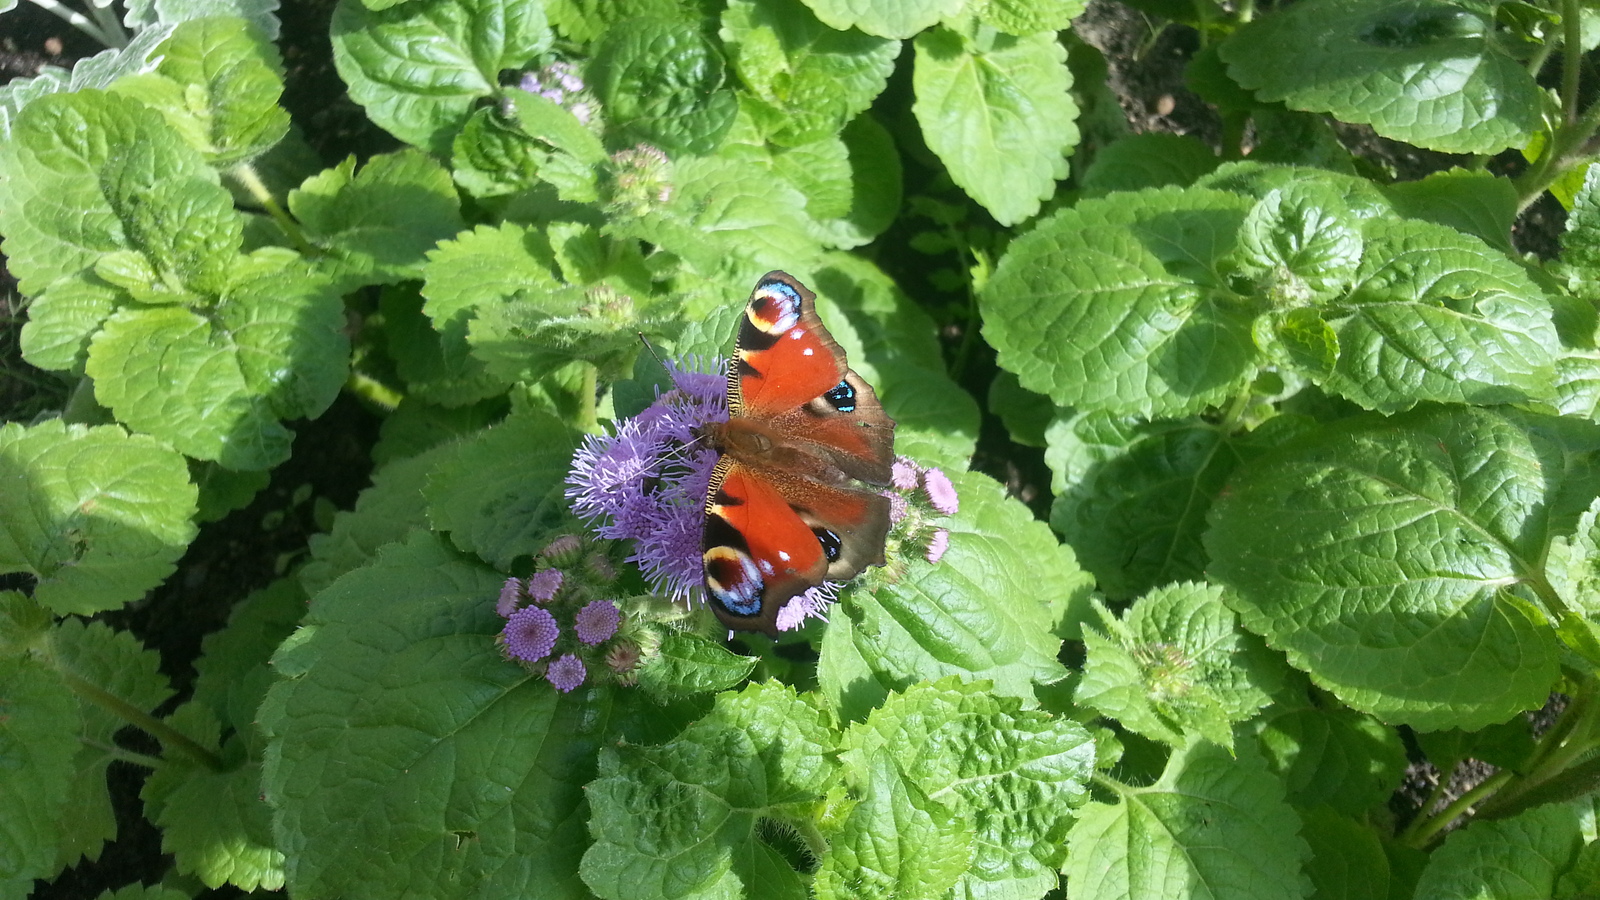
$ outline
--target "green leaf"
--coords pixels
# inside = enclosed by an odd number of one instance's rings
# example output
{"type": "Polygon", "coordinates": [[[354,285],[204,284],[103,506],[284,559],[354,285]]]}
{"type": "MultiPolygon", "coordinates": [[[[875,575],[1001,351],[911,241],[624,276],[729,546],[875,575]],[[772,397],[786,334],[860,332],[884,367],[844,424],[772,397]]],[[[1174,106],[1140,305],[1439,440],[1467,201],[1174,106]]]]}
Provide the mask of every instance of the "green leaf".
{"type": "Polygon", "coordinates": [[[1194,137],[1158,132],[1129,135],[1098,150],[1089,166],[1081,174],[1079,179],[1084,197],[1098,197],[1118,191],[1131,191],[1169,185],[1185,186],[1215,169],[1221,160],[1205,143],[1194,137]]]}
{"type": "Polygon", "coordinates": [[[11,139],[17,115],[23,107],[47,94],[105,88],[120,78],[153,70],[160,60],[151,58],[158,47],[172,32],[171,26],[157,26],[147,28],[135,35],[126,47],[107,49],[74,64],[70,72],[55,66],[42,66],[38,77],[16,78],[0,88],[0,142],[11,139]]]}
{"type": "Polygon", "coordinates": [[[1380,219],[1365,224],[1366,248],[1352,288],[1335,308],[1324,313],[1338,335],[1339,357],[1334,373],[1323,382],[1325,387],[1369,409],[1391,412],[1407,409],[1422,401],[1484,405],[1553,400],[1554,367],[1559,345],[1549,300],[1517,264],[1461,232],[1424,221],[1380,219]]]}
{"type": "Polygon", "coordinates": [[[949,675],[992,681],[994,694],[1032,702],[1035,684],[1058,681],[1066,672],[1056,660],[1060,638],[1050,632],[1068,608],[1084,606],[1090,581],[1042,523],[1035,521],[1021,503],[1005,498],[999,486],[981,474],[948,472],[960,497],[960,512],[938,524],[950,530],[948,551],[936,565],[917,558],[924,548],[912,545],[889,549],[887,555],[901,571],[893,582],[879,586],[869,574],[865,587],[846,592],[824,637],[817,671],[821,689],[846,719],[859,716],[893,690],[949,675]]]}
{"type": "Polygon", "coordinates": [[[1042,447],[1046,446],[1048,430],[1056,417],[1056,406],[1045,397],[1022,388],[1013,373],[1000,370],[991,383],[987,396],[987,408],[1003,421],[1012,441],[1025,446],[1042,447]]]}
{"type": "Polygon", "coordinates": [[[189,464],[191,481],[196,485],[199,494],[196,521],[202,524],[220,520],[229,513],[247,506],[270,481],[270,474],[264,471],[238,472],[224,468],[215,463],[191,460],[189,464]]]}
{"type": "Polygon", "coordinates": [[[554,292],[562,286],[553,273],[557,265],[545,234],[506,221],[499,226],[481,225],[429,251],[422,292],[427,301],[421,310],[432,320],[440,340],[443,368],[457,378],[479,379],[479,364],[469,364],[468,325],[480,306],[505,302],[523,291],[554,292]]]}
{"type": "Polygon", "coordinates": [[[441,900],[492,895],[582,899],[576,864],[584,846],[582,785],[594,775],[594,756],[611,708],[606,691],[560,694],[496,652],[493,640],[504,624],[493,608],[504,575],[463,561],[436,539],[421,533],[380,553],[374,564],[347,574],[314,599],[299,637],[281,648],[273,663],[285,680],[272,687],[260,719],[271,737],[262,778],[268,801],[273,807],[276,844],[288,857],[287,888],[293,896],[397,897],[426,884],[429,895],[441,900]]]}
{"type": "Polygon", "coordinates": [[[1055,194],[1056,180],[1066,175],[1065,155],[1077,142],[1076,107],[1068,92],[1073,80],[1066,64],[1066,50],[1051,32],[1019,38],[999,34],[984,47],[945,27],[924,33],[917,38],[913,85],[917,98],[912,108],[928,146],[948,168],[951,178],[1005,226],[1021,222],[1037,213],[1041,201],[1055,194]]]}
{"type": "Polygon", "coordinates": [[[15,174],[0,182],[0,228],[9,265],[25,294],[35,295],[63,276],[82,276],[109,254],[129,250],[140,259],[149,293],[182,296],[194,290],[213,290],[240,243],[241,227],[230,198],[200,154],[183,142],[159,114],[139,104],[98,91],[87,90],[69,94],[51,94],[29,104],[16,121],[12,140],[0,146],[0,169],[15,174]]]}
{"type": "Polygon", "coordinates": [[[1159,780],[1145,788],[1112,783],[1120,803],[1090,803],[1081,811],[1068,839],[1069,860],[1063,870],[1075,893],[1087,897],[1234,898],[1238,900],[1282,900],[1307,896],[1309,885],[1301,881],[1300,868],[1310,851],[1299,835],[1301,825],[1294,811],[1284,802],[1282,785],[1270,775],[1248,744],[1240,744],[1236,759],[1216,744],[1201,741],[1173,754],[1159,780]]]}
{"type": "Polygon", "coordinates": [[[197,533],[192,521],[197,497],[182,457],[148,437],[128,435],[116,426],[88,428],[52,420],[29,428],[13,423],[0,427],[0,481],[9,486],[0,504],[0,571],[32,573],[37,579],[33,597],[59,614],[87,614],[116,608],[143,595],[174,571],[176,561],[197,533]]]}
{"type": "Polygon", "coordinates": [[[319,415],[332,401],[345,379],[349,353],[342,304],[330,285],[314,275],[292,252],[268,247],[239,262],[224,297],[208,318],[180,307],[126,308],[111,317],[92,341],[86,371],[96,382],[96,398],[130,426],[163,438],[184,453],[238,470],[267,469],[287,457],[291,435],[277,420],[319,415]]]}
{"type": "Polygon", "coordinates": [[[312,536],[308,542],[312,559],[299,571],[299,579],[308,595],[315,596],[340,576],[370,562],[382,547],[404,538],[414,529],[428,527],[428,510],[423,490],[432,471],[443,460],[450,460],[458,449],[452,445],[445,445],[412,457],[396,460],[374,471],[372,486],[362,491],[353,510],[338,512],[329,533],[312,536]]]}
{"type": "Polygon", "coordinates": [[[1359,221],[1349,215],[1332,187],[1314,182],[1272,190],[1260,200],[1246,217],[1239,233],[1239,246],[1234,258],[1242,273],[1257,280],[1259,289],[1281,305],[1297,304],[1316,299],[1325,299],[1349,289],[1363,257],[1363,239],[1359,221]]]}
{"type": "Polygon", "coordinates": [[[1264,101],[1284,101],[1293,109],[1329,113],[1343,122],[1370,124],[1381,135],[1443,152],[1491,154],[1525,144],[1540,125],[1541,93],[1525,67],[1502,48],[1493,26],[1478,10],[1440,0],[1309,0],[1259,18],[1240,29],[1219,49],[1232,77],[1264,101]]]}
{"type": "Polygon", "coordinates": [[[1583,186],[1576,195],[1561,242],[1562,246],[1562,262],[1568,273],[1569,290],[1587,299],[1594,293],[1593,284],[1600,279],[1600,166],[1590,165],[1584,178],[1583,186]]]}
{"type": "Polygon", "coordinates": [[[1114,599],[1130,598],[1163,583],[1203,577],[1207,559],[1200,540],[1211,503],[1248,448],[1242,440],[1201,420],[1166,420],[1143,424],[1097,414],[1058,419],[1045,432],[1048,443],[1045,459],[1052,469],[1055,495],[1050,522],[1096,577],[1099,589],[1114,599]]]}
{"type": "Polygon", "coordinates": [[[1510,179],[1495,176],[1485,171],[1452,169],[1444,172],[1434,172],[1417,181],[1395,183],[1383,189],[1398,212],[1405,217],[1426,220],[1476,236],[1495,249],[1507,254],[1517,253],[1511,242],[1511,231],[1518,214],[1516,190],[1510,179]]]}
{"type": "Polygon", "coordinates": [[[743,158],[735,159],[720,156],[677,159],[671,200],[630,225],[629,232],[680,256],[703,276],[720,272],[727,266],[754,273],[776,268],[792,271],[804,268],[822,252],[803,218],[794,214],[807,205],[804,193],[775,177],[765,160],[743,158]]]}
{"type": "Polygon", "coordinates": [[[160,25],[170,26],[201,18],[224,16],[242,18],[261,32],[269,40],[277,40],[280,35],[280,23],[276,13],[279,7],[275,0],[130,0],[126,3],[127,13],[122,23],[142,34],[161,30],[160,25]]]}
{"type": "Polygon", "coordinates": [[[1470,408],[1442,408],[1386,419],[1365,417],[1307,435],[1237,473],[1224,497],[1213,507],[1207,540],[1212,576],[1238,591],[1233,603],[1247,626],[1287,653],[1290,662],[1357,709],[1424,730],[1457,727],[1469,730],[1541,705],[1557,677],[1558,645],[1549,623],[1511,586],[1545,577],[1540,570],[1550,536],[1549,505],[1557,502],[1569,471],[1564,449],[1545,433],[1555,421],[1470,408]]]}
{"type": "Polygon", "coordinates": [[[1057,405],[1148,417],[1187,415],[1224,400],[1251,380],[1260,359],[1249,328],[1254,311],[1223,291],[1226,281],[1215,265],[1230,250],[1250,204],[1244,197],[1210,190],[1163,188],[1085,202],[1047,218],[1011,244],[979,297],[984,320],[983,336],[996,348],[1000,366],[1017,374],[1023,387],[1050,397],[1057,405]]]}
{"type": "Polygon", "coordinates": [[[594,844],[583,857],[582,880],[603,900],[746,896],[759,885],[760,896],[798,900],[806,895],[799,875],[757,836],[762,821],[808,821],[813,807],[837,776],[832,757],[836,739],[824,713],[783,685],[752,684],[739,693],[721,695],[713,712],[662,746],[643,746],[626,743],[600,750],[600,775],[586,787],[594,844]]]}
{"type": "MultiPolygon", "coordinates": [[[[975,898],[1036,897],[1057,884],[1057,872],[1065,858],[1064,838],[1071,823],[1071,810],[1088,800],[1087,782],[1094,769],[1094,743],[1085,729],[1075,722],[1021,709],[1017,700],[994,696],[983,683],[955,676],[893,696],[847,734],[842,758],[849,780],[866,792],[893,787],[875,781],[860,785],[880,757],[889,757],[908,782],[961,818],[971,833],[972,858],[953,895],[975,898]]],[[[949,866],[964,860],[933,857],[927,863],[949,866]]]]}
{"type": "Polygon", "coordinates": [[[719,50],[689,22],[675,20],[638,18],[620,22],[608,29],[597,44],[586,74],[603,104],[608,125],[616,130],[615,144],[648,143],[675,157],[681,154],[708,155],[716,151],[734,120],[739,105],[732,91],[724,87],[725,65],[719,50]]]}
{"type": "Polygon", "coordinates": [[[288,205],[310,241],[325,252],[321,265],[346,289],[362,284],[393,283],[422,276],[426,253],[462,230],[459,201],[449,173],[429,157],[412,149],[373,157],[356,173],[354,157],[313,177],[289,194],[288,205]]]}
{"type": "MultiPolygon", "coordinates": [[[[8,812],[0,820],[0,839],[8,849],[0,863],[0,886],[8,886],[7,896],[25,896],[35,878],[47,878],[59,871],[59,845],[67,835],[60,818],[68,809],[75,772],[75,755],[79,750],[78,702],[58,674],[35,655],[0,655],[0,762],[8,774],[0,783],[0,802],[8,812]]],[[[9,609],[28,602],[18,593],[0,593],[0,604],[9,609]]]]}
{"type": "Polygon", "coordinates": [[[1232,726],[1247,719],[1271,702],[1270,695],[1282,687],[1282,665],[1256,637],[1240,631],[1233,613],[1222,604],[1224,589],[1191,581],[1160,587],[1137,599],[1119,621],[1101,606],[1100,615],[1105,633],[1085,629],[1087,657],[1074,699],[1143,735],[1181,747],[1187,738],[1202,737],[1232,749],[1232,726]]]}
{"type": "Polygon", "coordinates": [[[409,397],[419,401],[457,407],[505,394],[510,382],[490,373],[482,360],[472,354],[467,338],[470,308],[462,310],[458,321],[434,323],[424,313],[425,303],[419,290],[430,286],[404,283],[385,287],[379,299],[388,351],[394,362],[396,374],[404,381],[409,397]]]}
{"type": "Polygon", "coordinates": [[[1086,8],[1086,0],[987,0],[972,5],[980,21],[1008,34],[1022,36],[1045,32],[1056,32],[1070,28],[1071,21],[1079,16],[1086,8]]]}
{"type": "Polygon", "coordinates": [[[157,110],[190,145],[201,152],[212,165],[221,169],[264,153],[288,133],[289,115],[278,103],[282,90],[282,61],[267,35],[242,19],[214,16],[182,22],[160,47],[161,61],[156,72],[122,79],[112,86],[113,93],[132,97],[157,110]]]}
{"type": "Polygon", "coordinates": [[[1556,880],[1575,863],[1585,840],[1577,811],[1571,805],[1557,804],[1537,807],[1504,821],[1478,821],[1451,834],[1433,855],[1418,884],[1415,896],[1420,900],[1437,900],[1473,896],[1493,897],[1497,900],[1533,900],[1555,896],[1556,880]]]}
{"type": "Polygon", "coordinates": [[[865,772],[857,772],[863,796],[851,804],[835,832],[829,835],[829,845],[813,884],[818,900],[901,900],[944,898],[966,870],[972,854],[973,835],[961,817],[927,795],[916,782],[906,777],[888,752],[871,755],[865,772]]]}
{"type": "Polygon", "coordinates": [[[20,344],[23,358],[38,368],[65,371],[80,371],[87,354],[89,340],[116,308],[124,294],[97,278],[87,279],[63,278],[35,296],[28,307],[28,320],[23,326],[20,344]]]}
{"type": "Polygon", "coordinates": [[[732,0],[721,16],[721,34],[735,68],[751,95],[742,100],[750,105],[755,120],[774,144],[797,146],[836,135],[883,91],[901,48],[899,41],[878,38],[855,30],[837,30],[824,25],[798,0],[732,0]]]}
{"type": "Polygon", "coordinates": [[[1596,500],[1581,516],[1572,534],[1556,536],[1551,543],[1546,568],[1551,585],[1569,606],[1572,612],[1588,618],[1600,616],[1600,529],[1597,525],[1597,518],[1600,514],[1600,500],[1596,500]]]}
{"type": "Polygon", "coordinates": [[[535,553],[549,538],[550,531],[570,518],[564,492],[566,477],[577,442],[575,435],[560,421],[545,413],[533,411],[511,415],[506,421],[483,432],[431,476],[425,492],[434,529],[449,533],[452,544],[465,551],[474,553],[504,572],[515,557],[535,553]]]}
{"type": "Polygon", "coordinates": [[[1194,186],[1243,194],[1260,201],[1273,191],[1297,187],[1308,190],[1313,184],[1331,189],[1337,197],[1341,208],[1357,219],[1366,220],[1387,216],[1393,212],[1392,206],[1384,194],[1372,181],[1349,174],[1298,165],[1265,164],[1251,161],[1224,162],[1212,172],[1197,179],[1194,186]]]}
{"type": "Polygon", "coordinates": [[[129,723],[127,718],[111,710],[117,704],[149,714],[174,694],[165,676],[160,673],[160,655],[144,646],[131,633],[113,631],[103,623],[70,619],[59,622],[50,638],[59,669],[69,677],[112,699],[112,703],[92,702],[80,695],[73,727],[81,729],[72,762],[74,772],[70,795],[59,824],[58,866],[75,865],[80,858],[97,859],[105,842],[115,839],[118,829],[106,783],[107,767],[124,756],[112,738],[129,723]]]}
{"type": "Polygon", "coordinates": [[[839,31],[847,31],[855,27],[866,34],[895,39],[909,38],[943,19],[957,15],[967,0],[845,0],[806,0],[807,5],[823,23],[839,31]]]}
{"type": "Polygon", "coordinates": [[[1396,730],[1342,705],[1304,701],[1274,706],[1252,724],[1269,767],[1283,780],[1290,801],[1303,810],[1325,804],[1343,815],[1359,818],[1388,799],[1399,786],[1407,766],[1406,748],[1396,730]]]}
{"type": "Polygon", "coordinates": [[[733,653],[720,644],[694,633],[673,631],[663,640],[659,653],[650,657],[638,671],[639,686],[654,694],[669,698],[693,694],[728,690],[747,678],[759,660],[755,657],[741,656],[733,653]]]}
{"type": "Polygon", "coordinates": [[[1391,896],[1390,864],[1376,832],[1369,824],[1342,816],[1325,807],[1300,812],[1304,823],[1303,836],[1312,851],[1306,866],[1306,875],[1314,887],[1314,896],[1322,898],[1383,898],[1391,896]]]}
{"type": "MultiPolygon", "coordinates": [[[[214,889],[228,883],[245,891],[283,888],[286,857],[274,847],[270,809],[261,797],[261,767],[259,758],[232,759],[228,768],[219,772],[181,753],[168,753],[147,779],[141,793],[149,816],[162,830],[162,851],[174,854],[176,868],[214,889]]],[[[220,725],[210,709],[196,702],[184,705],[165,720],[167,724],[213,752],[219,750],[220,725]]],[[[234,746],[240,739],[234,735],[227,743],[234,746]]],[[[257,678],[263,690],[267,681],[257,678]]]]}
{"type": "Polygon", "coordinates": [[[497,94],[501,70],[526,66],[548,47],[550,39],[542,4],[486,0],[413,0],[375,12],[353,0],[341,0],[331,21],[334,61],[354,100],[365,108],[369,117],[398,138],[441,157],[449,154],[451,142],[467,120],[479,99],[497,94]]]}

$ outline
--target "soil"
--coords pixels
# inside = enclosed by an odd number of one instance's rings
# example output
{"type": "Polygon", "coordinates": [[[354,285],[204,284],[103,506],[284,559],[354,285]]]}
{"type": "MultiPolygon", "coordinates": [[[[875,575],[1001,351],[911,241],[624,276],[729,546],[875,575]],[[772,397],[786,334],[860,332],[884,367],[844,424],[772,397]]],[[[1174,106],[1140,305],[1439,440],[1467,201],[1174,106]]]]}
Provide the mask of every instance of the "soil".
{"type": "MultiPolygon", "coordinates": [[[[131,631],[162,654],[163,670],[185,696],[203,635],[221,627],[236,600],[280,577],[305,550],[307,537],[318,529],[315,498],[348,509],[367,482],[378,418],[345,395],[318,421],[298,423],[294,458],[273,472],[271,483],[250,506],[206,526],[180,563],[178,573],[144,600],[102,618],[131,631]]],[[[1073,28],[1082,40],[1100,49],[1109,64],[1109,82],[1131,131],[1163,131],[1193,135],[1216,147],[1222,129],[1215,113],[1183,86],[1184,67],[1197,49],[1196,32],[1182,27],[1155,28],[1145,16],[1111,0],[1093,0],[1073,28]]],[[[352,153],[361,158],[398,146],[393,138],[371,125],[347,95],[333,65],[328,28],[335,0],[286,0],[279,13],[284,26],[279,43],[286,69],[284,104],[316,153],[329,165],[352,153]]],[[[112,766],[110,781],[117,808],[119,835],[95,861],[82,863],[48,884],[41,881],[34,896],[43,900],[80,900],[135,881],[154,883],[166,876],[172,860],[161,853],[159,833],[145,820],[137,794],[144,777],[141,769],[120,763],[112,766]]],[[[42,65],[70,66],[73,60],[99,51],[96,44],[39,7],[25,1],[0,20],[0,82],[36,74],[42,65]]],[[[37,413],[62,406],[69,382],[23,364],[17,346],[24,306],[8,273],[0,270],[0,419],[28,421],[37,413]]],[[[1041,516],[1048,513],[1049,477],[1040,450],[1016,446],[992,416],[985,422],[974,466],[1002,480],[1041,516]]],[[[1348,147],[1403,177],[1440,168],[1440,156],[1379,138],[1368,129],[1350,126],[1340,132],[1348,147]]],[[[1518,223],[1517,246],[1546,257],[1555,254],[1564,216],[1559,205],[1547,198],[1518,223]]],[[[952,359],[960,353],[970,318],[967,298],[951,298],[942,314],[952,359]]],[[[960,372],[963,384],[982,398],[996,369],[981,353],[960,372]]],[[[1397,817],[1413,814],[1429,772],[1418,766],[1396,798],[1397,817]]],[[[937,296],[923,272],[893,272],[918,297],[937,296]]],[[[155,752],[131,729],[120,737],[128,747],[155,752]]],[[[1496,171],[1514,171],[1521,161],[1512,154],[1494,161],[1496,171]]],[[[909,195],[927,187],[912,168],[907,173],[909,195]]],[[[238,891],[228,888],[199,894],[211,898],[238,896],[238,891]]],[[[0,578],[0,588],[25,585],[26,580],[0,578]]],[[[889,93],[905,88],[906,73],[900,72],[889,93]]]]}

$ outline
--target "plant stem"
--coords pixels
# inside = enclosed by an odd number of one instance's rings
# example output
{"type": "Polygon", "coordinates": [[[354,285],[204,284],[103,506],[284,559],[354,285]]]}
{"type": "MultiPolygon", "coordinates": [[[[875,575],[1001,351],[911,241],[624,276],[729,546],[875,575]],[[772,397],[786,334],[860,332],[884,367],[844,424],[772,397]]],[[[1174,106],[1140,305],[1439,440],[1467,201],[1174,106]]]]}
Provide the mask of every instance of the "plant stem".
{"type": "Polygon", "coordinates": [[[376,379],[352,369],[345,385],[346,389],[359,398],[386,412],[393,412],[404,396],[376,379]]]}
{"type": "Polygon", "coordinates": [[[1436,815],[1426,819],[1420,827],[1408,829],[1409,837],[1404,843],[1419,849],[1425,848],[1439,832],[1481,800],[1497,791],[1515,776],[1510,770],[1502,770],[1463,794],[1436,815]]]}
{"type": "Polygon", "coordinates": [[[1564,122],[1568,127],[1576,125],[1579,116],[1578,109],[1582,54],[1582,41],[1580,0],[1563,0],[1561,13],[1563,30],[1562,54],[1563,60],[1562,94],[1564,122]]]}
{"type": "Polygon", "coordinates": [[[1581,156],[1582,149],[1600,126],[1600,102],[1586,109],[1574,124],[1555,129],[1541,155],[1528,170],[1512,181],[1518,192],[1518,214],[1525,210],[1581,156]]]}
{"type": "Polygon", "coordinates": [[[1454,770],[1448,773],[1441,773],[1427,797],[1419,807],[1418,814],[1399,837],[1402,843],[1409,844],[1416,834],[1430,819],[1428,812],[1435,807],[1446,788],[1450,777],[1454,770]]]}
{"type": "Polygon", "coordinates": [[[310,244],[293,218],[280,206],[271,192],[261,180],[253,166],[247,163],[242,163],[230,169],[230,173],[247,192],[252,196],[273,219],[302,255],[309,256],[321,255],[319,250],[310,244]]]}
{"type": "Polygon", "coordinates": [[[221,759],[185,735],[158,719],[109,692],[69,671],[60,670],[63,681],[79,697],[156,737],[168,749],[182,753],[213,771],[220,772],[224,769],[221,759]]]}
{"type": "Polygon", "coordinates": [[[127,40],[119,32],[109,34],[102,30],[98,23],[76,11],[54,0],[32,0],[35,4],[59,17],[107,47],[124,47],[127,40]]]}
{"type": "Polygon", "coordinates": [[[583,433],[595,433],[599,431],[598,407],[598,368],[592,364],[585,363],[583,367],[583,379],[580,388],[580,404],[578,427],[583,433]]]}

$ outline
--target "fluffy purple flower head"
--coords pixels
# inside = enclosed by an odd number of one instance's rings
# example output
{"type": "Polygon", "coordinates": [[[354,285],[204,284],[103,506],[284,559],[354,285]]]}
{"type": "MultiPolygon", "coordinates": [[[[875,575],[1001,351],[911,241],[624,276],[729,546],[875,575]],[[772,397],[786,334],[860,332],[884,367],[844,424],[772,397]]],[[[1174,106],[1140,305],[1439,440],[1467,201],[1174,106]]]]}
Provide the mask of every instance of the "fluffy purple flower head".
{"type": "Polygon", "coordinates": [[[949,540],[949,532],[944,529],[938,529],[933,533],[924,556],[930,564],[937,564],[948,548],[949,540]]]}
{"type": "Polygon", "coordinates": [[[546,678],[553,687],[564,694],[583,684],[588,672],[583,662],[573,654],[569,653],[561,656],[549,665],[546,672],[546,678]]]}
{"type": "Polygon", "coordinates": [[[893,487],[902,490],[911,490],[917,487],[921,469],[916,463],[907,457],[902,456],[896,458],[891,467],[891,483],[893,487]]]}
{"type": "Polygon", "coordinates": [[[948,516],[955,515],[959,508],[958,496],[949,478],[939,468],[929,468],[923,474],[923,488],[934,508],[943,515],[948,516]]]}
{"type": "Polygon", "coordinates": [[[675,369],[669,371],[675,386],[638,415],[619,424],[611,436],[590,436],[575,454],[565,491],[575,513],[603,538],[632,541],[633,551],[628,560],[636,564],[653,591],[681,600],[694,596],[701,586],[703,507],[718,454],[704,445],[699,435],[704,425],[728,420],[724,377],[675,369]]]}
{"type": "Polygon", "coordinates": [[[536,606],[530,606],[517,611],[510,616],[502,633],[501,639],[506,652],[512,658],[526,662],[536,662],[548,656],[553,648],[559,633],[559,628],[552,614],[546,609],[536,606]]]}
{"type": "Polygon", "coordinates": [[[553,599],[563,584],[564,576],[562,570],[553,568],[539,571],[528,579],[527,588],[528,595],[534,600],[541,603],[546,603],[553,599]]]}
{"type": "Polygon", "coordinates": [[[774,622],[778,631],[796,630],[802,626],[807,618],[815,618],[827,621],[825,611],[835,600],[841,584],[832,582],[824,582],[789,600],[780,610],[774,622]]]}
{"type": "Polygon", "coordinates": [[[516,609],[522,595],[522,584],[519,579],[512,577],[506,580],[501,589],[496,606],[496,613],[503,618],[509,617],[516,609]]]}
{"type": "Polygon", "coordinates": [[[620,621],[620,611],[610,600],[598,599],[586,604],[575,616],[575,631],[582,642],[591,646],[599,644],[611,638],[617,631],[620,621]]]}

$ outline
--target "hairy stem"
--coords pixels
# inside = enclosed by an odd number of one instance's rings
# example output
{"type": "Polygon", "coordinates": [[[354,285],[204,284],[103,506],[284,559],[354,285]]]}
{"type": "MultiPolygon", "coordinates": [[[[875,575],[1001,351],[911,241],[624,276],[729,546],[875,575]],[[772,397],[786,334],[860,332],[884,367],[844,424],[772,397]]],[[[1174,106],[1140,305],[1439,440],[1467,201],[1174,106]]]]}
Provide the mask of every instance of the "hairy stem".
{"type": "Polygon", "coordinates": [[[273,219],[302,255],[309,256],[317,256],[321,253],[310,244],[296,222],[280,205],[261,179],[253,166],[247,163],[242,163],[229,170],[229,174],[252,196],[273,219]]]}
{"type": "Polygon", "coordinates": [[[70,689],[81,698],[154,736],[168,749],[182,753],[213,771],[224,771],[222,760],[205,748],[167,724],[94,684],[64,669],[60,674],[70,689]]]}

